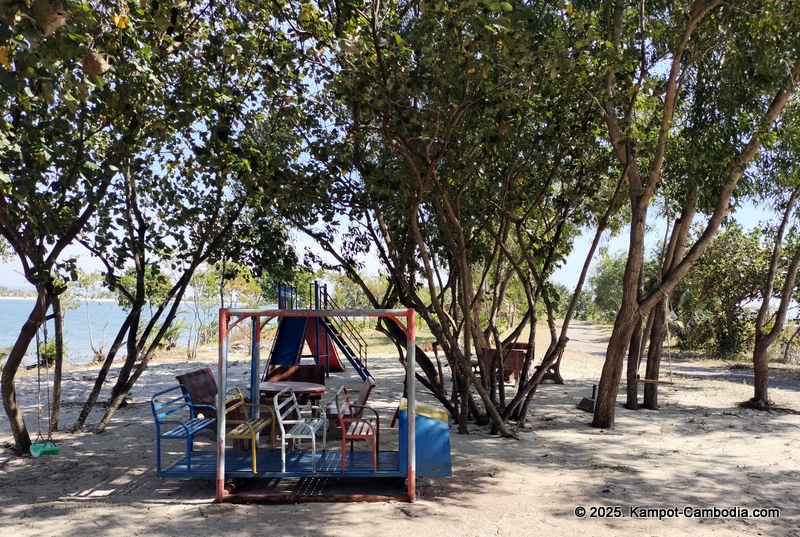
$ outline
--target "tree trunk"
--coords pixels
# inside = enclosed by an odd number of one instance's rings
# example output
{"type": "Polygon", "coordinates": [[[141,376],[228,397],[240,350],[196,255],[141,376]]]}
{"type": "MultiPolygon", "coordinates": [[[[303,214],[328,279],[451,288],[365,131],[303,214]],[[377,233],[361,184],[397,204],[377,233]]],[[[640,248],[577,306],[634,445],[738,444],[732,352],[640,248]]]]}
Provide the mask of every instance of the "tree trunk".
{"type": "Polygon", "coordinates": [[[22,327],[19,335],[2,369],[2,378],[0,382],[3,404],[15,442],[15,449],[20,456],[29,453],[31,444],[30,436],[24,421],[24,417],[17,399],[15,385],[15,377],[29,346],[44,318],[51,299],[49,294],[45,289],[40,287],[37,291],[38,296],[37,301],[30,313],[27,320],[22,327]]]}
{"type": "Polygon", "coordinates": [[[761,332],[756,334],[753,356],[754,378],[754,396],[750,403],[753,408],[764,410],[769,409],[768,388],[769,382],[768,351],[771,341],[761,332]]]}
{"type": "MultiPolygon", "coordinates": [[[[117,335],[99,371],[93,388],[87,400],[82,407],[81,412],[72,429],[72,433],[77,433],[82,432],[87,419],[98,399],[109,371],[118,351],[122,346],[125,340],[125,337],[133,317],[129,314],[118,331],[117,335]]],[[[140,308],[141,304],[134,304],[133,308],[140,308]]]]}
{"type": "Polygon", "coordinates": [[[786,273],[781,293],[781,302],[776,312],[773,325],[769,331],[764,330],[770,307],[769,303],[773,294],[775,278],[779,269],[784,233],[795,206],[800,198],[800,187],[796,187],[792,193],[784,210],[783,217],[777,231],[770,262],[769,272],[762,293],[762,303],[756,319],[756,331],[753,357],[754,373],[754,397],[750,402],[753,407],[760,409],[769,409],[768,388],[769,380],[768,351],[771,345],[775,343],[783,329],[790,301],[794,293],[796,277],[800,266],[800,246],[796,249],[786,273]]]}
{"type": "Polygon", "coordinates": [[[639,410],[638,397],[638,385],[636,378],[639,362],[640,349],[643,344],[642,331],[643,333],[641,318],[638,325],[634,330],[629,346],[626,377],[627,381],[626,388],[626,402],[625,407],[631,410],[639,410]]]}
{"type": "MultiPolygon", "coordinates": [[[[651,313],[654,317],[649,347],[647,353],[646,374],[645,378],[649,380],[658,380],[660,372],[660,367],[663,349],[663,344],[666,334],[665,328],[666,318],[666,307],[667,303],[665,299],[653,309],[651,313]]],[[[658,410],[658,385],[654,383],[645,383],[643,405],[645,409],[658,410]]]]}
{"type": "Polygon", "coordinates": [[[628,349],[631,337],[638,321],[638,310],[635,305],[632,312],[630,308],[621,310],[617,317],[607,349],[606,358],[603,366],[595,404],[595,409],[592,426],[598,428],[612,428],[614,425],[615,409],[622,372],[625,354],[628,349]]]}
{"type": "Polygon", "coordinates": [[[623,296],[620,310],[615,321],[599,383],[592,426],[599,428],[610,428],[614,426],[615,407],[622,373],[625,354],[629,349],[630,341],[634,332],[641,324],[641,313],[639,309],[639,280],[644,264],[644,249],[645,225],[647,214],[647,204],[642,202],[643,198],[635,193],[637,188],[635,178],[629,175],[631,186],[631,199],[639,200],[632,204],[631,226],[628,258],[623,278],[623,296]]]}
{"type": "MultiPolygon", "coordinates": [[[[626,408],[634,410],[638,410],[638,387],[636,379],[639,363],[640,348],[642,347],[643,319],[640,317],[633,331],[629,345],[627,365],[626,384],[626,408]]],[[[639,272],[637,296],[637,303],[641,301],[644,291],[644,266],[639,272]]]]}
{"type": "Polygon", "coordinates": [[[61,400],[62,378],[64,355],[64,320],[62,314],[61,304],[59,296],[54,296],[52,301],[55,330],[55,343],[56,351],[53,381],[53,394],[50,427],[50,431],[57,431],[59,427],[60,405],[61,400]]]}

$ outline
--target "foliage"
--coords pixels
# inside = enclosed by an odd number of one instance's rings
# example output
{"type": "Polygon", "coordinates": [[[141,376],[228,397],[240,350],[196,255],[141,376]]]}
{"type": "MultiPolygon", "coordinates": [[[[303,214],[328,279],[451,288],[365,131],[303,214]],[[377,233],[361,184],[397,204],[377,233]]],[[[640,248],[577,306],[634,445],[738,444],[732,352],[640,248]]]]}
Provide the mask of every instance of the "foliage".
{"type": "Polygon", "coordinates": [[[267,271],[273,266],[291,265],[284,224],[269,208],[248,206],[253,176],[259,176],[273,193],[276,167],[290,152],[293,139],[283,133],[290,131],[296,110],[287,94],[296,92],[301,79],[292,65],[297,56],[295,45],[287,41],[280,19],[285,14],[281,3],[240,2],[189,4],[181,2],[141,5],[127,13],[121,50],[131,49],[148,81],[140,93],[148,98],[137,108],[137,139],[145,144],[122,163],[111,197],[104,199],[81,242],[106,265],[106,280],[130,308],[76,426],[81,428],[95,401],[111,360],[125,341],[126,356],[104,416],[96,430],[100,433],[170,330],[194,272],[204,262],[245,262],[250,270],[267,271]],[[150,308],[147,316],[141,315],[146,303],[150,308]]]}
{"type": "Polygon", "coordinates": [[[622,281],[627,259],[627,253],[620,251],[610,256],[607,251],[601,251],[600,257],[588,281],[590,290],[592,294],[592,299],[596,320],[607,323],[612,322],[620,310],[623,291],[622,281]]]}
{"type": "MultiPolygon", "coordinates": [[[[56,349],[56,341],[54,337],[45,341],[40,342],[37,350],[39,363],[43,367],[52,367],[55,365],[57,356],[56,349]]],[[[64,355],[68,354],[66,348],[64,350],[64,355]]]]}
{"type": "Polygon", "coordinates": [[[7,262],[11,260],[13,253],[7,241],[0,234],[0,261],[7,262]]]}
{"type": "MultiPolygon", "coordinates": [[[[334,302],[338,307],[348,309],[368,309],[373,307],[359,285],[351,280],[346,274],[328,271],[324,276],[325,280],[333,286],[333,291],[329,290],[334,302]]],[[[385,278],[365,275],[361,275],[360,278],[370,289],[374,296],[381,296],[385,295],[388,288],[387,282],[385,278]]]]}
{"type": "MultiPolygon", "coordinates": [[[[173,284],[168,274],[163,273],[158,265],[153,264],[146,267],[144,274],[144,279],[145,299],[150,306],[151,312],[154,308],[163,301],[173,284]]],[[[120,277],[118,282],[115,287],[117,294],[117,299],[120,306],[127,310],[131,309],[133,305],[130,298],[136,294],[137,276],[135,268],[128,268],[120,277]]]]}
{"type": "Polygon", "coordinates": [[[759,297],[769,260],[769,250],[762,245],[765,238],[762,230],[756,227],[746,233],[740,224],[732,222],[713,239],[706,251],[676,291],[674,309],[681,323],[677,333],[681,347],[689,349],[703,349],[717,356],[734,356],[746,350],[746,342],[752,340],[754,312],[747,310],[746,305],[759,297]]]}

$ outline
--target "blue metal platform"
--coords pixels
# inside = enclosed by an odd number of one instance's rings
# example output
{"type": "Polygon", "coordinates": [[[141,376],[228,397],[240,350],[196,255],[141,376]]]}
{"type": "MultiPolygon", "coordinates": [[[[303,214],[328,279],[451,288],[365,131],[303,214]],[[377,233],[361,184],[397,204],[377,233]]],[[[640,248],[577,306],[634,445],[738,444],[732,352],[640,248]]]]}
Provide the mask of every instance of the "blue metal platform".
{"type": "MultiPolygon", "coordinates": [[[[343,473],[341,469],[341,451],[316,451],[316,472],[312,472],[311,451],[286,451],[286,472],[282,472],[281,451],[264,449],[257,452],[257,473],[253,473],[250,451],[225,450],[225,478],[256,477],[350,477],[354,478],[397,477],[405,477],[407,471],[399,469],[399,451],[378,451],[377,456],[377,472],[372,471],[372,451],[347,451],[347,470],[343,473]]],[[[158,475],[162,477],[199,477],[216,478],[216,451],[194,451],[192,455],[192,467],[190,471],[186,466],[186,457],[182,456],[158,475]]]]}

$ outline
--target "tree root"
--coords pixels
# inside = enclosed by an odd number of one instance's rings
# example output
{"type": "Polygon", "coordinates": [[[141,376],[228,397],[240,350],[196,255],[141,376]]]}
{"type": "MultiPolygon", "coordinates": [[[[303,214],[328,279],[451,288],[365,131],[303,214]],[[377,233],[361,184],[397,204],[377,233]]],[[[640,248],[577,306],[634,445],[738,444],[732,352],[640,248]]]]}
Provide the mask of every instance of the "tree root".
{"type": "Polygon", "coordinates": [[[777,407],[770,401],[764,402],[755,398],[751,398],[750,400],[743,402],[738,405],[740,408],[744,408],[756,410],[761,411],[768,411],[777,410],[777,407]]]}

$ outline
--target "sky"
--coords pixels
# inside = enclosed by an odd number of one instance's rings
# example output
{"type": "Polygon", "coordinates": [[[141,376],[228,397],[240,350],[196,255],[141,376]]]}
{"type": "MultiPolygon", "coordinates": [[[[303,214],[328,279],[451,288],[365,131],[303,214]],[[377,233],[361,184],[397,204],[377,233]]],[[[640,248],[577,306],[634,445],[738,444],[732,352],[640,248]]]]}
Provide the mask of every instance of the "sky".
{"type": "MultiPolygon", "coordinates": [[[[575,287],[593,239],[593,230],[581,236],[576,242],[574,249],[564,265],[554,273],[553,279],[571,289],[575,287]]],[[[734,219],[742,225],[745,230],[749,230],[763,222],[773,221],[777,218],[774,213],[766,209],[757,207],[750,203],[744,203],[734,214],[734,219]]],[[[611,255],[621,251],[627,251],[629,242],[629,227],[625,226],[617,236],[611,238],[607,232],[602,238],[589,270],[589,276],[599,256],[600,247],[606,247],[611,255]]],[[[645,241],[648,248],[652,248],[664,240],[666,222],[662,219],[654,219],[651,212],[648,216],[648,224],[651,228],[647,233],[645,241]]],[[[694,224],[705,223],[705,219],[701,220],[701,216],[697,216],[694,224]]]]}
{"type": "MultiPolygon", "coordinates": [[[[578,279],[593,238],[593,232],[589,231],[577,240],[572,253],[561,268],[556,271],[553,277],[554,280],[565,285],[570,289],[574,289],[578,279]]],[[[18,260],[14,259],[9,263],[0,263],[0,285],[10,288],[21,288],[28,289],[32,288],[22,275],[22,269],[18,260]]],[[[762,222],[777,218],[770,211],[756,207],[751,204],[745,204],[735,213],[735,219],[747,230],[762,222]]],[[[73,254],[78,257],[78,265],[84,270],[88,272],[99,270],[103,267],[99,261],[92,259],[83,247],[77,246],[71,246],[65,252],[64,258],[73,254]]],[[[613,254],[622,251],[626,251],[628,246],[628,229],[624,229],[615,237],[609,237],[607,233],[601,241],[600,246],[607,247],[609,252],[613,254]]],[[[654,219],[651,213],[649,223],[652,229],[647,235],[646,242],[648,246],[653,247],[664,237],[665,221],[654,219]]],[[[366,272],[378,273],[377,263],[366,261],[366,272]]],[[[599,257],[596,251],[595,260],[599,257]]]]}

